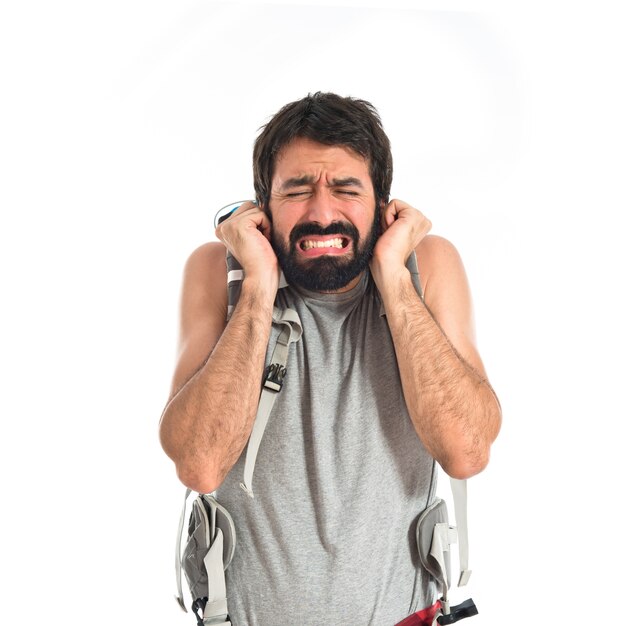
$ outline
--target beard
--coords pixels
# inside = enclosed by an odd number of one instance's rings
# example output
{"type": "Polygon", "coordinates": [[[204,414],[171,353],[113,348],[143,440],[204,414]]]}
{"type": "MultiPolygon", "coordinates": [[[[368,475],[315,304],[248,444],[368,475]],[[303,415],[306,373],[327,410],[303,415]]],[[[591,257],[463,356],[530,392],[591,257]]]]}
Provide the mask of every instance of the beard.
{"type": "Polygon", "coordinates": [[[281,268],[288,283],[310,291],[331,292],[341,289],[347,285],[367,268],[371,259],[374,247],[380,235],[380,223],[377,210],[374,220],[367,235],[361,245],[359,231],[349,222],[334,222],[324,228],[313,222],[298,225],[290,232],[288,248],[271,230],[271,242],[281,268]],[[308,235],[344,235],[352,239],[352,253],[346,256],[324,255],[303,261],[298,259],[297,241],[308,235]]]}

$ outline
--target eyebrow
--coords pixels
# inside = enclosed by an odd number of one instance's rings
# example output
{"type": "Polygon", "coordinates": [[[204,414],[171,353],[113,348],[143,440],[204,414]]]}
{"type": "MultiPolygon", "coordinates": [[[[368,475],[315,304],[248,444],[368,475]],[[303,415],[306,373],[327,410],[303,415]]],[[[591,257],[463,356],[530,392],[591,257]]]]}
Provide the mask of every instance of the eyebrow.
{"type": "MultiPolygon", "coordinates": [[[[314,177],[309,175],[305,175],[300,177],[293,177],[288,179],[281,185],[280,190],[282,191],[314,183],[314,177]]],[[[330,181],[332,187],[346,187],[353,186],[364,190],[364,187],[361,180],[355,177],[347,177],[343,178],[335,178],[330,181]]]]}
{"type": "Polygon", "coordinates": [[[347,178],[335,179],[331,180],[331,185],[335,187],[345,187],[354,186],[363,189],[364,187],[360,179],[353,177],[345,177],[347,178]]]}
{"type": "Polygon", "coordinates": [[[309,175],[298,177],[293,177],[288,179],[281,185],[280,190],[286,190],[302,186],[313,183],[313,177],[309,175]]]}

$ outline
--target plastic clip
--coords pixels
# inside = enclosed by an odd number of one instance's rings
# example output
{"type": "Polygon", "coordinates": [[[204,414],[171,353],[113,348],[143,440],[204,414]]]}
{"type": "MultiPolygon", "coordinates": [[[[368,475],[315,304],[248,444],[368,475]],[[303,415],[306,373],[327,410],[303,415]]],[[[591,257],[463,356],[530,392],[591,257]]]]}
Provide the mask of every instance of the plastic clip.
{"type": "Polygon", "coordinates": [[[191,608],[196,618],[198,626],[203,626],[203,619],[201,615],[203,612],[207,602],[209,598],[205,597],[203,598],[199,598],[194,601],[191,608]]]}
{"type": "Polygon", "coordinates": [[[264,387],[276,392],[280,392],[282,388],[285,375],[287,371],[285,367],[277,363],[270,364],[267,369],[263,385],[264,387]]]}
{"type": "Polygon", "coordinates": [[[439,616],[437,619],[438,624],[443,625],[453,624],[462,619],[473,616],[478,614],[478,609],[471,598],[462,603],[451,607],[449,614],[439,616]]]}

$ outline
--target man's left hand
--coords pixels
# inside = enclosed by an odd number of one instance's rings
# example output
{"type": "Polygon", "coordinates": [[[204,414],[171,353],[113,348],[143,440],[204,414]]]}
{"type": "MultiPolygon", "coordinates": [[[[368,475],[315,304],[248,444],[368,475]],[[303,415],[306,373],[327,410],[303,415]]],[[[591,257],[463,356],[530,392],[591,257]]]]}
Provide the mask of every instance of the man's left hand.
{"type": "Polygon", "coordinates": [[[382,233],[375,246],[370,264],[375,276],[379,271],[390,272],[397,272],[403,268],[409,256],[431,229],[432,223],[420,211],[402,201],[394,199],[384,208],[381,214],[382,233]]]}

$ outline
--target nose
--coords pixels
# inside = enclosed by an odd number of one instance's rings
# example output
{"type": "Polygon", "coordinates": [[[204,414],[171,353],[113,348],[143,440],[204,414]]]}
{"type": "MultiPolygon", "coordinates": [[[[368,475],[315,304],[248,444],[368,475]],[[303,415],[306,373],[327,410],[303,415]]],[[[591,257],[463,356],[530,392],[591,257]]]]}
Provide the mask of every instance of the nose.
{"type": "Polygon", "coordinates": [[[340,221],[341,217],[339,212],[335,204],[335,200],[330,189],[322,186],[316,188],[315,193],[312,194],[307,204],[307,210],[305,218],[306,221],[314,222],[324,226],[336,221],[340,221]]]}

